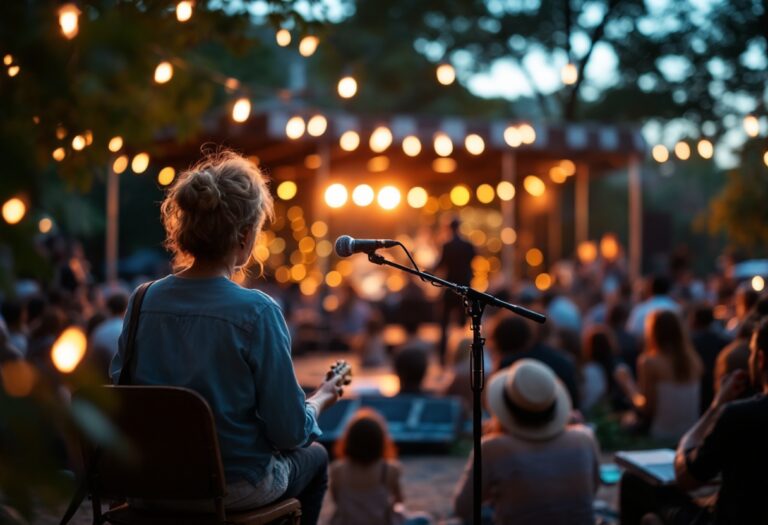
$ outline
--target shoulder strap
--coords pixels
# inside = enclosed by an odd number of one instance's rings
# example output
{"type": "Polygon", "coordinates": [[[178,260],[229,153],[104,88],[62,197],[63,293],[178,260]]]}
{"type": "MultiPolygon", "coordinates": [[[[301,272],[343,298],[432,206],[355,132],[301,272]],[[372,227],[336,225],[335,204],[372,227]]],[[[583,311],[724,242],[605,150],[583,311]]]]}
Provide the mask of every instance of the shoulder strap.
{"type": "Polygon", "coordinates": [[[148,289],[155,281],[149,281],[139,286],[134,297],[128,329],[128,336],[124,353],[122,366],[118,383],[118,385],[128,385],[131,381],[131,366],[133,357],[135,353],[135,341],[138,328],[139,317],[144,297],[148,289]]]}

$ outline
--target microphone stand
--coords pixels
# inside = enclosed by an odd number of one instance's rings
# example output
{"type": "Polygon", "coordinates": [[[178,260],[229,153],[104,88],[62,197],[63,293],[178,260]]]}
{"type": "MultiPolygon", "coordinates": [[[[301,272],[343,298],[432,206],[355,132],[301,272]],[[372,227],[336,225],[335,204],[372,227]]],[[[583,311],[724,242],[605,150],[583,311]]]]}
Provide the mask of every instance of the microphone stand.
{"type": "Polygon", "coordinates": [[[473,336],[470,359],[471,386],[473,394],[473,447],[474,451],[473,462],[473,524],[481,525],[482,479],[481,475],[482,465],[481,445],[482,431],[482,410],[481,401],[484,384],[484,360],[483,356],[485,339],[481,334],[481,320],[484,309],[488,305],[506,309],[516,314],[539,323],[546,322],[546,316],[520,306],[503,301],[491,295],[472,288],[447,281],[429,273],[405,266],[387,259],[372,250],[367,253],[369,262],[379,265],[386,265],[416,276],[441,287],[445,287],[463,298],[465,309],[471,320],[473,336]]]}

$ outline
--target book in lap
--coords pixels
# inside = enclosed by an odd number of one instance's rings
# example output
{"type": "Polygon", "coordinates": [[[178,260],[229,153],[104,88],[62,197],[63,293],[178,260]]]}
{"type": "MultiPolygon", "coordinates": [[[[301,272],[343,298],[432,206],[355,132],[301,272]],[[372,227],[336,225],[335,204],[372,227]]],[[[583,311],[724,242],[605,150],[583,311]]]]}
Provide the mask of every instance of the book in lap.
{"type": "Polygon", "coordinates": [[[650,483],[656,485],[669,485],[675,483],[675,474],[674,465],[675,451],[671,449],[651,449],[653,450],[629,451],[620,451],[615,454],[616,463],[625,469],[643,478],[650,483]]]}

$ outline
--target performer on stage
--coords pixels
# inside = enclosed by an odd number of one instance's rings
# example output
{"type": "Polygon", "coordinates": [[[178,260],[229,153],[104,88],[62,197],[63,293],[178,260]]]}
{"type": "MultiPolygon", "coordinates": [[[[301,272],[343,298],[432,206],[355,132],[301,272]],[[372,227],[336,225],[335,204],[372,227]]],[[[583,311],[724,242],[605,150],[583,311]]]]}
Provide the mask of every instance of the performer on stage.
{"type": "MultiPolygon", "coordinates": [[[[472,270],[471,263],[476,254],[474,246],[459,235],[460,220],[456,217],[450,222],[451,238],[443,245],[441,257],[435,269],[445,280],[462,285],[469,285],[472,278],[472,270]]],[[[445,355],[450,326],[453,322],[463,326],[466,318],[462,299],[451,291],[445,290],[442,297],[441,306],[441,337],[439,347],[440,362],[444,365],[446,360],[445,355]]]]}
{"type": "MultiPolygon", "coordinates": [[[[337,401],[343,392],[337,378],[324,382],[308,400],[297,382],[290,353],[290,338],[283,315],[275,301],[260,291],[243,288],[231,280],[233,273],[248,262],[257,236],[266,220],[273,215],[272,197],[260,171],[253,163],[234,153],[226,151],[209,156],[187,172],[182,173],[161,206],[162,218],[167,235],[166,246],[174,254],[174,273],[151,284],[141,306],[130,374],[132,383],[143,385],[172,385],[192,388],[209,402],[215,418],[227,483],[226,509],[241,510],[261,506],[286,497],[297,497],[302,505],[302,523],[316,523],[327,486],[327,452],[313,440],[321,433],[317,424],[317,414],[337,401]]],[[[111,376],[116,383],[121,373],[133,300],[132,296],[120,341],[120,349],[111,366],[111,376]]]]}

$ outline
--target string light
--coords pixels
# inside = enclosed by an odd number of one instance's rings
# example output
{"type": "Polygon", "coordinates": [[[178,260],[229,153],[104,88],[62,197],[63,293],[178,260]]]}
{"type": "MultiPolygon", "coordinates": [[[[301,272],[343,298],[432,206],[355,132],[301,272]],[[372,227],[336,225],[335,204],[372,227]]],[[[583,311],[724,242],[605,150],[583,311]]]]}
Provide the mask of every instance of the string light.
{"type": "Polygon", "coordinates": [[[495,192],[493,187],[489,184],[484,183],[479,186],[476,190],[476,194],[478,201],[484,204],[488,204],[492,202],[495,196],[495,192]]]}
{"type": "Polygon", "coordinates": [[[303,37],[299,44],[299,51],[301,55],[305,57],[309,57],[313,55],[318,47],[319,41],[318,37],[311,35],[303,37]]]}
{"type": "Polygon", "coordinates": [[[193,12],[193,2],[189,0],[182,0],[177,3],[176,10],[176,17],[178,21],[184,23],[191,19],[193,12]]]}
{"type": "Polygon", "coordinates": [[[543,195],[546,190],[546,186],[544,182],[538,177],[534,175],[530,175],[525,177],[523,184],[526,191],[531,195],[535,197],[539,197],[543,195]]]}
{"type": "Polygon", "coordinates": [[[294,140],[300,138],[304,134],[306,127],[304,120],[298,116],[293,116],[286,124],[286,133],[287,137],[294,140]]]}
{"type": "Polygon", "coordinates": [[[286,47],[286,46],[290,45],[292,39],[291,32],[284,28],[277,31],[275,36],[277,44],[282,47],[286,47]]]}
{"type": "Polygon", "coordinates": [[[679,141],[675,146],[674,150],[677,157],[681,160],[687,160],[690,158],[691,152],[690,146],[685,141],[679,141]]]}
{"type": "Polygon", "coordinates": [[[706,139],[701,139],[697,145],[697,150],[700,156],[705,159],[711,159],[714,153],[714,148],[713,143],[706,139]]]}
{"type": "Polygon", "coordinates": [[[66,157],[66,150],[62,147],[57,147],[52,153],[52,157],[55,161],[60,162],[66,157]]]}
{"type": "Polygon", "coordinates": [[[308,120],[307,127],[307,131],[309,135],[316,137],[322,136],[325,132],[327,128],[327,121],[325,117],[321,115],[315,115],[308,120]]]}
{"type": "Polygon", "coordinates": [[[5,56],[4,54],[3,61],[4,65],[8,66],[12,64],[13,62],[13,56],[10,54],[6,54],[5,56]]]}
{"type": "Polygon", "coordinates": [[[514,126],[508,126],[504,132],[504,139],[507,144],[511,147],[515,148],[520,146],[522,142],[521,132],[514,126]]]}
{"type": "Polygon", "coordinates": [[[744,129],[749,137],[755,137],[759,135],[760,129],[760,125],[759,121],[755,115],[749,115],[744,118],[743,123],[744,129]]]}
{"type": "Polygon", "coordinates": [[[340,147],[345,151],[352,151],[356,150],[359,146],[360,142],[360,137],[358,133],[354,131],[350,130],[343,133],[340,138],[340,147]]]}
{"type": "Polygon", "coordinates": [[[72,140],[71,144],[73,149],[77,151],[79,151],[83,150],[86,145],[86,140],[84,139],[86,138],[81,135],[76,135],[72,140]]]}
{"type": "Polygon", "coordinates": [[[652,150],[652,155],[655,160],[660,163],[666,162],[669,158],[669,150],[663,145],[659,144],[654,146],[652,150]]]}
{"type": "Polygon", "coordinates": [[[129,163],[128,155],[122,155],[117,157],[113,163],[112,169],[115,174],[120,174],[124,172],[127,168],[129,163]]]}
{"type": "Polygon", "coordinates": [[[511,182],[507,181],[502,181],[497,184],[496,191],[498,196],[500,200],[505,201],[509,201],[513,199],[516,193],[515,187],[511,182]]]}
{"type": "Polygon", "coordinates": [[[561,68],[561,81],[566,85],[572,85],[576,83],[578,79],[578,70],[574,64],[569,62],[561,68]]]}
{"type": "Polygon", "coordinates": [[[16,65],[13,65],[8,68],[7,73],[9,77],[15,77],[20,71],[20,66],[16,65]]]}
{"type": "Polygon", "coordinates": [[[173,181],[175,177],[176,173],[175,169],[169,166],[162,169],[158,174],[157,179],[158,183],[162,186],[166,186],[170,185],[173,181]]]}
{"type": "Polygon", "coordinates": [[[469,134],[465,139],[465,147],[468,152],[473,155],[478,155],[482,154],[485,148],[485,144],[483,138],[476,134],[469,134]]]}
{"type": "Polygon", "coordinates": [[[401,195],[398,189],[393,186],[384,186],[379,192],[377,198],[378,203],[384,210],[391,210],[397,207],[401,200],[401,195]]]}
{"type": "Polygon", "coordinates": [[[402,144],[402,148],[405,154],[410,157],[414,157],[418,156],[422,149],[422,145],[420,141],[416,136],[411,135],[404,138],[402,144]]]}
{"type": "Polygon", "coordinates": [[[469,202],[471,194],[469,190],[466,186],[462,185],[457,185],[452,188],[450,192],[450,199],[452,203],[456,206],[465,206],[469,202]]]}
{"type": "Polygon", "coordinates": [[[337,87],[337,91],[340,97],[347,99],[354,97],[356,95],[358,88],[357,82],[354,77],[350,76],[345,76],[338,81],[337,87]]]}
{"type": "Polygon", "coordinates": [[[386,126],[382,126],[375,129],[369,140],[370,149],[375,152],[380,153],[386,150],[391,144],[393,139],[391,131],[386,126]]]}
{"type": "Polygon", "coordinates": [[[238,123],[242,123],[246,121],[249,117],[251,112],[251,103],[249,99],[245,97],[242,97],[237,100],[234,105],[232,111],[232,120],[238,123]]]}
{"type": "Polygon", "coordinates": [[[455,81],[456,77],[456,73],[454,67],[449,64],[442,64],[437,67],[436,72],[436,76],[439,83],[446,86],[451,84],[455,81]]]}
{"type": "Polygon", "coordinates": [[[164,61],[159,63],[155,69],[154,74],[154,81],[158,84],[163,84],[168,82],[172,79],[174,71],[171,63],[167,61],[164,61]]]}
{"type": "Polygon", "coordinates": [[[123,146],[123,138],[120,136],[116,136],[109,140],[108,147],[109,151],[114,152],[118,152],[123,146]]]}
{"type": "Polygon", "coordinates": [[[449,136],[444,133],[437,133],[434,137],[433,145],[435,150],[437,154],[443,157],[449,157],[453,151],[453,144],[449,136]]]}
{"type": "Polygon", "coordinates": [[[65,38],[72,39],[79,33],[79,17],[81,12],[75,4],[71,3],[68,3],[61,6],[58,11],[58,20],[61,31],[65,38]]]}
{"type": "Polygon", "coordinates": [[[373,202],[374,198],[374,191],[372,187],[366,184],[361,184],[354,188],[352,195],[352,200],[357,206],[364,207],[369,205],[373,202]]]}
{"type": "Polygon", "coordinates": [[[134,155],[131,165],[132,171],[137,174],[143,173],[147,168],[149,164],[150,159],[148,154],[144,152],[134,155]]]}
{"type": "Polygon", "coordinates": [[[2,215],[4,220],[10,225],[14,225],[20,222],[26,214],[27,208],[25,203],[21,199],[14,197],[5,202],[2,207],[2,215]]]}
{"type": "Polygon", "coordinates": [[[536,135],[535,129],[531,125],[526,123],[519,126],[517,131],[520,133],[521,143],[528,145],[535,143],[536,135]]]}
{"type": "Polygon", "coordinates": [[[426,190],[421,187],[418,186],[411,188],[407,194],[407,201],[410,206],[415,209],[423,208],[426,204],[428,199],[428,194],[426,190]]]}

